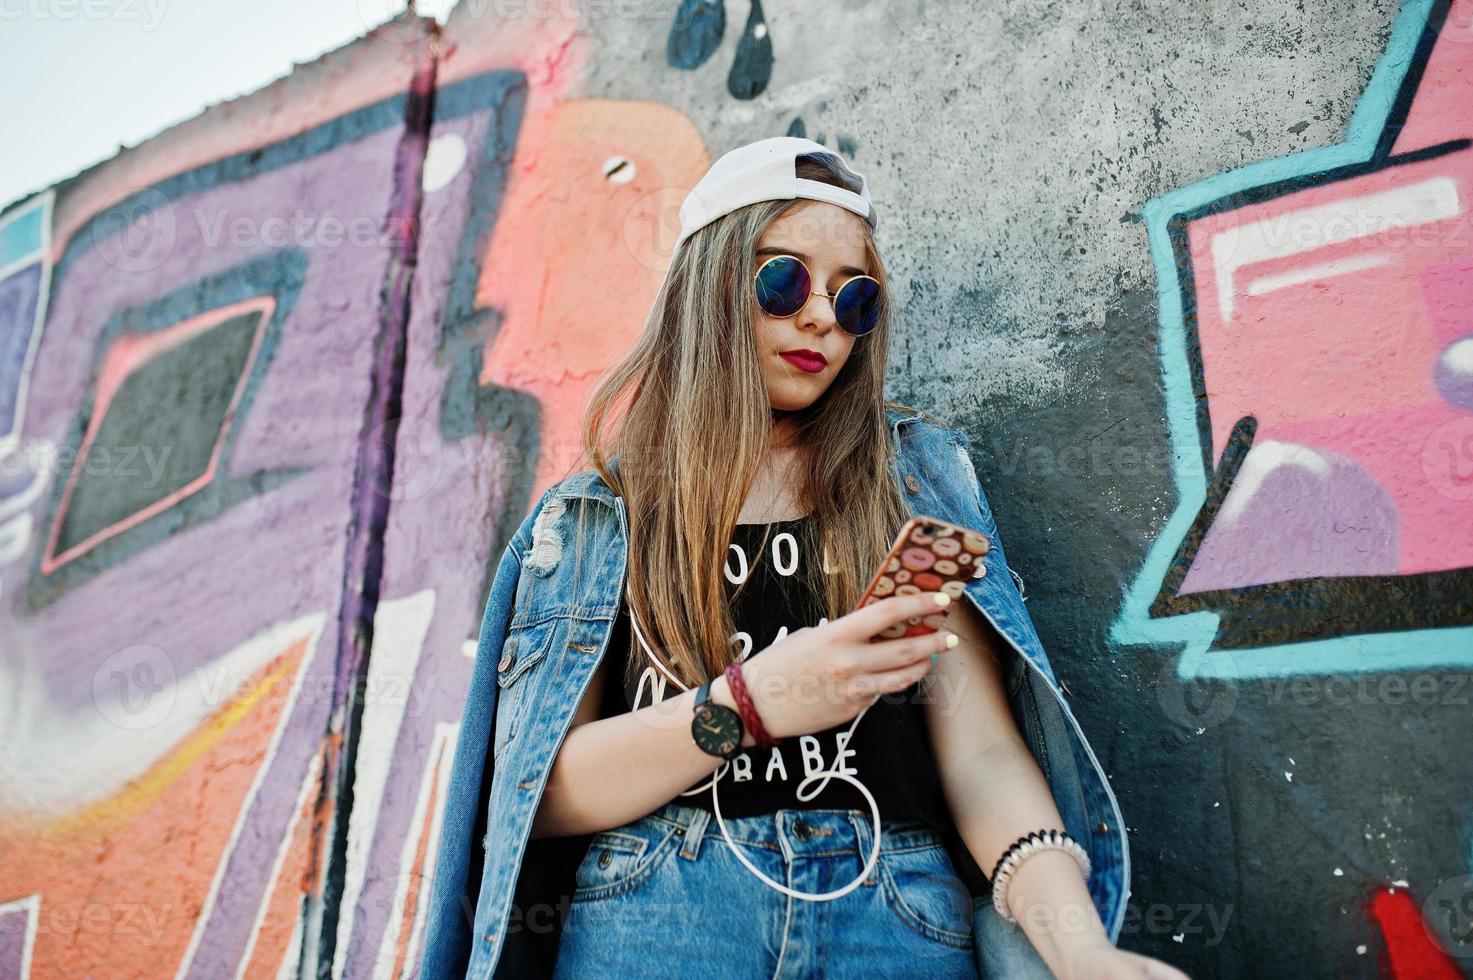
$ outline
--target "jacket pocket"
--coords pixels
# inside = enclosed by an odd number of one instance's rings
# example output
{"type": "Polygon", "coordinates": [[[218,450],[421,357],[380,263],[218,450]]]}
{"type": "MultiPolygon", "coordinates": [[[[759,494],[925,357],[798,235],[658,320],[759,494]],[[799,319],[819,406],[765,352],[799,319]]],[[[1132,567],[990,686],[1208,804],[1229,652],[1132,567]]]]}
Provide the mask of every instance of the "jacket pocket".
{"type": "Polygon", "coordinates": [[[498,664],[497,681],[498,689],[494,723],[493,758],[499,758],[504,749],[516,736],[525,715],[531,708],[536,699],[529,696],[529,687],[534,685],[534,668],[544,660],[556,641],[557,620],[547,620],[542,623],[510,629],[503,644],[498,664]]]}
{"type": "Polygon", "coordinates": [[[517,682],[522,676],[545,656],[550,646],[555,624],[553,621],[545,621],[539,624],[508,629],[498,662],[497,685],[504,690],[517,682]]]}

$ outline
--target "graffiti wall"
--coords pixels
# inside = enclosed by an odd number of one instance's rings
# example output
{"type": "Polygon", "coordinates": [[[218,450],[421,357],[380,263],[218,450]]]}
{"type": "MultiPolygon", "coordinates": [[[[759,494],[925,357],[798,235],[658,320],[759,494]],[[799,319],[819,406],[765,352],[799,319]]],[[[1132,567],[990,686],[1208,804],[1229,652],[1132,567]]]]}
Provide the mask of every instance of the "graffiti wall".
{"type": "Polygon", "coordinates": [[[963,424],[1050,657],[1118,792],[1132,839],[1133,883],[1123,943],[1204,976],[1473,976],[1473,555],[1473,0],[1209,6],[1013,3],[526,5],[462,1],[444,26],[406,14],[254,94],[219,106],[0,213],[0,976],[415,976],[441,805],[490,574],[510,534],[545,487],[580,465],[579,411],[599,373],[633,343],[668,260],[679,201],[716,155],[761,135],[802,134],[847,153],[876,189],[881,246],[901,312],[889,376],[893,392],[963,424]]]}
{"type": "Polygon", "coordinates": [[[365,656],[361,619],[373,610],[363,571],[377,575],[384,509],[372,481],[389,466],[380,445],[406,303],[394,293],[411,240],[398,221],[412,214],[420,158],[413,116],[429,92],[428,32],[390,42],[373,36],[266,91],[180,127],[5,213],[4,393],[7,460],[4,508],[4,769],[0,800],[5,974],[39,976],[275,976],[302,948],[303,900],[322,892],[344,769],[350,682],[365,656]]]}

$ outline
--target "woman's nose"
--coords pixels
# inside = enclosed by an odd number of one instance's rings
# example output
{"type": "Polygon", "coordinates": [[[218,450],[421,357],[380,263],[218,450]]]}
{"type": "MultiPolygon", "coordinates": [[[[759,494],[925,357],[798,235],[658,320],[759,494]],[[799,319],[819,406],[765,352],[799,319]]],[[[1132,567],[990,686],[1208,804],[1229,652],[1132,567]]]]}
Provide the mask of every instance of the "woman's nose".
{"type": "Polygon", "coordinates": [[[801,316],[805,324],[810,324],[825,334],[837,325],[831,298],[826,294],[817,290],[813,290],[803,308],[801,316]]]}

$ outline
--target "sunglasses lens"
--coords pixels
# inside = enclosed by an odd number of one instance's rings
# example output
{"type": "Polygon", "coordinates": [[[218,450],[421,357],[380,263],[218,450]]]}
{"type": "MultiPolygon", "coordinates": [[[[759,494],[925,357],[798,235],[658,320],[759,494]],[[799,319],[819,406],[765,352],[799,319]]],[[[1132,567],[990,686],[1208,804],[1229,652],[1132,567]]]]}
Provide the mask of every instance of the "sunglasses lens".
{"type": "Polygon", "coordinates": [[[836,319],[842,328],[856,336],[868,333],[877,324],[879,308],[879,285],[873,278],[858,277],[848,281],[840,290],[835,299],[834,310],[836,319]]]}
{"type": "Polygon", "coordinates": [[[757,302],[762,309],[771,316],[784,317],[792,315],[802,308],[809,296],[810,284],[808,272],[801,262],[790,256],[775,256],[763,264],[756,275],[755,284],[757,302]]]}

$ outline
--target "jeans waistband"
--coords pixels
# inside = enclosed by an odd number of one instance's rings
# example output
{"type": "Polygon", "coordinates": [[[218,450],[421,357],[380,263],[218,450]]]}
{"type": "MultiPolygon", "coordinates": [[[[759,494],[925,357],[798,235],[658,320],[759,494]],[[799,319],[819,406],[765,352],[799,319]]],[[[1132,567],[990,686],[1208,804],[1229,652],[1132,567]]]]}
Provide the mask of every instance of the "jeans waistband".
{"type": "MultiPolygon", "coordinates": [[[[771,849],[787,857],[858,853],[863,858],[873,847],[873,814],[855,809],[803,809],[789,808],[752,816],[723,818],[727,833],[739,844],[771,849]]],[[[721,841],[723,836],[714,814],[705,809],[671,801],[641,819],[677,826],[682,832],[681,856],[696,858],[702,838],[710,835],[721,841]]],[[[888,820],[881,817],[880,853],[945,846],[941,835],[927,824],[912,820],[888,820]]]]}

